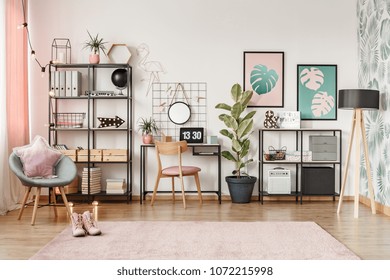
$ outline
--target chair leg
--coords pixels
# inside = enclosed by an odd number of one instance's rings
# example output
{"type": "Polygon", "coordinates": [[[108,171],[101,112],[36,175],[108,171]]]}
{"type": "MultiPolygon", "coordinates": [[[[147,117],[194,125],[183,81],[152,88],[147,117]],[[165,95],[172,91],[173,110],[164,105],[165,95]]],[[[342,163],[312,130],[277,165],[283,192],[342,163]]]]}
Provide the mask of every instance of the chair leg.
{"type": "Polygon", "coordinates": [[[195,174],[194,175],[195,180],[198,193],[199,201],[200,204],[204,203],[203,202],[201,191],[200,185],[199,174],[197,173],[195,174]]]}
{"type": "Polygon", "coordinates": [[[31,225],[34,225],[35,223],[36,216],[37,210],[39,203],[40,195],[41,191],[41,187],[37,187],[37,191],[36,195],[35,200],[33,211],[31,223],[31,225]]]}
{"type": "Polygon", "coordinates": [[[180,176],[181,187],[182,193],[183,203],[183,207],[186,208],[186,202],[185,198],[184,183],[183,178],[184,177],[180,176]]]}
{"type": "Polygon", "coordinates": [[[160,173],[157,177],[155,184],[151,201],[151,205],[153,205],[157,192],[158,187],[161,176],[160,178],[160,173]]]}
{"type": "Polygon", "coordinates": [[[49,188],[49,192],[50,192],[52,199],[54,208],[53,206],[53,208],[56,219],[58,216],[57,206],[56,201],[55,188],[49,188]]]}
{"type": "Polygon", "coordinates": [[[175,186],[174,179],[176,178],[172,177],[171,176],[172,188],[172,194],[173,202],[175,202],[175,186]]]}
{"type": "Polygon", "coordinates": [[[68,202],[67,198],[65,194],[64,187],[58,187],[60,192],[65,206],[67,210],[68,216],[70,218],[72,214],[72,212],[68,202]]]}
{"type": "Polygon", "coordinates": [[[31,191],[32,187],[26,187],[26,189],[25,194],[23,199],[21,208],[19,212],[19,214],[17,220],[20,220],[22,216],[27,200],[31,191]]]}

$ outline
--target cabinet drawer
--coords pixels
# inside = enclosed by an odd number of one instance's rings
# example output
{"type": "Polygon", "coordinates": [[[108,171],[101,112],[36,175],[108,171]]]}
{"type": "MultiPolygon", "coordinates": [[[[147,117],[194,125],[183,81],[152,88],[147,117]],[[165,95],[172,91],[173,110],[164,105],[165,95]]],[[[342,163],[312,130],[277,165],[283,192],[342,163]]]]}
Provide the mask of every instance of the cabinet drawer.
{"type": "Polygon", "coordinates": [[[310,148],[313,153],[321,152],[326,153],[336,153],[337,151],[337,145],[327,144],[323,144],[317,145],[319,144],[314,144],[313,146],[312,144],[310,148]]]}
{"type": "Polygon", "coordinates": [[[313,152],[312,155],[312,160],[315,161],[336,161],[337,159],[337,153],[317,153],[313,152]]]}
{"type": "Polygon", "coordinates": [[[311,135],[310,137],[309,135],[309,145],[323,145],[328,144],[333,145],[337,145],[337,137],[335,136],[315,136],[311,135]]]}

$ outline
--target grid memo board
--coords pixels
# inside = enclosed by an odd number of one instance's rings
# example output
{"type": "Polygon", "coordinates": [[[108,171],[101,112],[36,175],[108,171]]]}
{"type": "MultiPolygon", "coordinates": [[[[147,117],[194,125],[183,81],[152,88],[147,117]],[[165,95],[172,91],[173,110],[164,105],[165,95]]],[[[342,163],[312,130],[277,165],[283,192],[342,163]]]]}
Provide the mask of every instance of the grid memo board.
{"type": "Polygon", "coordinates": [[[180,82],[184,89],[187,100],[182,93],[176,95],[173,101],[172,100],[175,94],[175,91],[179,82],[167,82],[163,83],[153,83],[152,90],[152,113],[155,120],[162,133],[173,137],[173,140],[179,140],[180,127],[204,127],[204,137],[207,137],[207,115],[206,111],[207,91],[207,84],[203,82],[180,82]],[[174,124],[169,120],[168,113],[169,106],[175,101],[181,101],[189,104],[191,112],[191,117],[185,124],[181,125],[174,124]]]}

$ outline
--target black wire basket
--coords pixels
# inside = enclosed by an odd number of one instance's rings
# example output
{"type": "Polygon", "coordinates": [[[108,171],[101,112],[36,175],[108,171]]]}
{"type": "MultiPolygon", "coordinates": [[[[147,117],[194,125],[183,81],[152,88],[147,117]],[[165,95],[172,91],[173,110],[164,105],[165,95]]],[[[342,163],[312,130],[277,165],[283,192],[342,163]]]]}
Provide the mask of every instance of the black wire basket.
{"type": "Polygon", "coordinates": [[[60,128],[82,128],[86,113],[53,113],[54,123],[55,121],[55,127],[60,128]]]}

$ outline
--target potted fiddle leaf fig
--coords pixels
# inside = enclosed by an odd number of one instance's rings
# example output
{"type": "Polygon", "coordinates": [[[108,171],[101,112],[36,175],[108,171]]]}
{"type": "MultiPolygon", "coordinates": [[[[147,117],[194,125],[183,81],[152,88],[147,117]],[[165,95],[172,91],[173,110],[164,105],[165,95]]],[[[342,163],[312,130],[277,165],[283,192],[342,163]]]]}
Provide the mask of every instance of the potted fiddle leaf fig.
{"type": "Polygon", "coordinates": [[[231,97],[233,101],[233,105],[222,103],[217,104],[215,108],[223,110],[227,112],[219,115],[219,119],[224,123],[227,128],[220,130],[220,134],[228,138],[231,142],[230,150],[226,150],[222,151],[222,156],[226,159],[233,162],[235,167],[231,175],[225,177],[229,190],[230,195],[233,203],[246,203],[250,202],[254,186],[258,178],[249,175],[244,171],[248,164],[253,163],[253,158],[247,159],[250,149],[250,141],[249,137],[253,130],[253,117],[257,111],[245,112],[254,92],[250,90],[244,92],[239,84],[234,84],[231,89],[231,97]]]}

